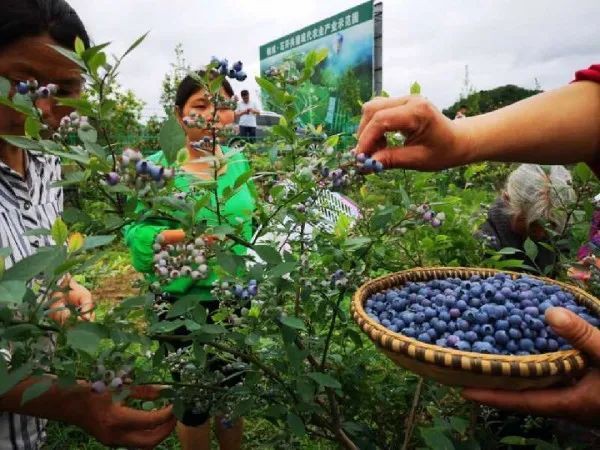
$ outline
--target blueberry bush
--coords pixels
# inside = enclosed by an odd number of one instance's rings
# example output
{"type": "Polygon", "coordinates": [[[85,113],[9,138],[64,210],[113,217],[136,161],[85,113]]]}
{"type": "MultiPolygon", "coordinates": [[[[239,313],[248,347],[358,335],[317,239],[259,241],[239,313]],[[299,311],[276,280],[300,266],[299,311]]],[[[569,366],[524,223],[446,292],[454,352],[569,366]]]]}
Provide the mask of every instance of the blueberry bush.
{"type": "MultiPolygon", "coordinates": [[[[0,395],[29,375],[53,374],[66,386],[84,378],[96,392],[112,391],[116,399],[126,399],[129,384],[165,384],[162,401],[173,403],[178,416],[186,409],[210,405],[212,413],[229,419],[248,418],[248,448],[440,449],[555,448],[573,439],[553,433],[552,423],[534,418],[522,419],[466,404],[453,389],[430,383],[396,367],[374,349],[349,318],[349,298],[363,281],[397,270],[440,264],[524,269],[541,272],[515,257],[516,248],[492,253],[483,241],[474,237],[495,194],[489,187],[464,189],[451,170],[434,177],[409,171],[383,172],[377,163],[350,153],[352,137],[328,133],[320,126],[297,127],[306,113],[296,93],[306,91],[312,74],[327,54],[311,52],[291,77],[279,69],[257,80],[269,101],[283,116],[264,141],[221,155],[215,151],[218,143],[226,141],[232,130],[217,127],[219,111],[236,107],[220,94],[222,78],[245,80],[243,65],[214,57],[205,76],[193,74],[217,107],[211,120],[185,116],[184,123],[210,130],[210,137],[191,144],[210,153],[205,160],[214,166],[214,180],[192,182],[192,196],[178,191],[174,181],[187,157],[180,152],[186,137],[173,116],[161,128],[158,141],[170,166],[161,166],[146,159],[138,149],[126,147],[115,138],[116,100],[111,94],[122,59],[144,41],[142,36],[119,58],[108,60],[105,43],[85,50],[79,41],[74,52],[56,48],[85,72],[88,94],[80,99],[55,98],[75,111],[56,130],[48,129],[32,102],[37,96],[57,95],[57,87],[22,83],[11,98],[9,81],[0,79],[0,101],[27,116],[23,136],[2,136],[16,147],[57,155],[72,166],[60,183],[94,200],[71,204],[51,229],[33,232],[51,235],[55,244],[9,268],[0,267],[0,346],[12,349],[0,361],[0,395]],[[123,228],[151,216],[176,221],[186,236],[180,245],[155,241],[154,277],[137,280],[138,293],[115,304],[99,304],[96,322],[77,321],[80,312],[72,307],[69,321],[61,327],[51,319],[52,295],[67,272],[85,283],[117,248],[123,228]],[[180,277],[215,278],[212,294],[220,302],[217,310],[209,311],[193,296],[185,296],[170,304],[161,295],[163,284],[180,277]],[[221,207],[248,182],[254,183],[253,239],[242,239],[241,224],[228,222],[221,207]],[[240,176],[233,187],[219,193],[216,187],[217,170],[239,151],[250,157],[252,169],[240,176]],[[215,226],[195,219],[200,208],[209,208],[218,219],[215,226]],[[218,370],[205,370],[215,354],[227,364],[218,370]],[[331,199],[352,199],[350,209],[335,209],[331,199]],[[57,338],[53,350],[43,344],[49,332],[57,338]],[[171,377],[172,370],[182,374],[177,381],[171,377]],[[183,326],[189,334],[174,333],[183,326]]],[[[570,207],[573,227],[555,236],[557,242],[584,239],[591,208],[585,199],[570,207]]],[[[95,448],[73,429],[53,428],[56,449],[75,438],[84,447],[95,448]]],[[[579,187],[592,190],[592,179],[583,167],[574,170],[579,187]]],[[[45,381],[25,391],[23,402],[37,397],[51,386],[45,381]]],[[[524,352],[542,344],[521,340],[519,345],[524,352]]],[[[531,257],[539,244],[531,241],[526,250],[531,257]]],[[[564,277],[563,263],[574,255],[568,254],[557,263],[564,277]]],[[[158,404],[146,402],[137,407],[151,410],[158,404]]],[[[505,330],[496,321],[494,333],[505,330]]],[[[120,271],[110,271],[110,277],[122,276],[120,271]]]]}

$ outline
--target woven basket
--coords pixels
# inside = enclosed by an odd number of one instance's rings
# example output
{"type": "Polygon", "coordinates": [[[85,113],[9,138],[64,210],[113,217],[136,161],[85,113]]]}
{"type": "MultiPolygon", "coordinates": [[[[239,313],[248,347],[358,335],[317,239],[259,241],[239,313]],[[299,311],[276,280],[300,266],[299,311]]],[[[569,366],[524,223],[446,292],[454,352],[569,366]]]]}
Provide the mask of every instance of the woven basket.
{"type": "MultiPolygon", "coordinates": [[[[366,313],[363,307],[365,302],[372,294],[403,285],[410,281],[426,281],[434,279],[444,279],[449,277],[467,279],[474,275],[489,277],[501,272],[516,278],[522,275],[514,272],[474,268],[448,267],[418,268],[393,274],[369,281],[358,289],[352,301],[351,312],[359,327],[366,333],[379,349],[400,366],[423,376],[451,386],[476,387],[515,390],[543,388],[566,381],[579,375],[587,366],[587,361],[584,355],[577,350],[561,351],[537,355],[524,356],[494,355],[466,352],[425,343],[391,331],[371,319],[366,313]]],[[[574,295],[576,302],[587,307],[600,317],[600,300],[576,287],[546,278],[529,276],[560,287],[574,295]]]]}

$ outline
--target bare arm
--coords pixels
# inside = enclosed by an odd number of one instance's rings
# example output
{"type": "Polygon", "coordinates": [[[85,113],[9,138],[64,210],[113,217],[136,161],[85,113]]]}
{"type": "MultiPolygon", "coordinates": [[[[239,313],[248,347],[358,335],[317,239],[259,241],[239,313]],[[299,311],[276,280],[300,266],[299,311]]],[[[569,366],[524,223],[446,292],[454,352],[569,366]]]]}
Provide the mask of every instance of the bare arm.
{"type": "Polygon", "coordinates": [[[468,137],[470,158],[474,161],[486,160],[528,162],[547,164],[565,164],[579,162],[591,162],[596,160],[600,151],[600,84],[585,81],[571,84],[559,89],[543,93],[490,113],[479,116],[466,118],[456,124],[457,128],[465,132],[468,137]]]}
{"type": "MultiPolygon", "coordinates": [[[[54,383],[49,390],[40,396],[22,405],[21,401],[24,391],[33,384],[39,382],[42,378],[29,378],[19,384],[0,398],[0,411],[40,417],[69,423],[80,427],[106,445],[134,447],[154,447],[168,436],[175,426],[176,420],[170,407],[155,411],[139,411],[113,402],[111,392],[99,394],[92,391],[88,383],[80,382],[77,386],[63,388],[54,383]]],[[[133,387],[131,397],[149,400],[158,398],[159,392],[155,387],[145,386],[144,388],[133,387]]],[[[48,376],[48,380],[54,382],[54,378],[48,376]]]]}
{"type": "Polygon", "coordinates": [[[553,91],[543,93],[490,113],[454,121],[445,117],[429,102],[421,97],[413,96],[396,99],[379,98],[365,104],[358,133],[359,139],[356,152],[363,153],[380,161],[388,168],[398,167],[422,170],[436,170],[486,160],[562,164],[576,162],[593,162],[600,158],[600,84],[589,82],[578,82],[553,91]],[[406,136],[406,146],[400,149],[387,148],[384,133],[398,131],[406,136]]]}

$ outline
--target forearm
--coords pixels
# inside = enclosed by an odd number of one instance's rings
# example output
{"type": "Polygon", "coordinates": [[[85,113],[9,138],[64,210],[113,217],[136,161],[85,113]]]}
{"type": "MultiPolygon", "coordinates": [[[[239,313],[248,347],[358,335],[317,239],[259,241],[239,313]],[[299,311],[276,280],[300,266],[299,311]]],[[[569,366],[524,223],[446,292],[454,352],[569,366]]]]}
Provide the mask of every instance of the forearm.
{"type": "Polygon", "coordinates": [[[478,116],[466,118],[455,122],[462,145],[466,146],[470,162],[489,161],[503,161],[528,162],[542,164],[565,164],[579,162],[592,162],[600,157],[600,84],[591,82],[578,82],[553,91],[543,93],[490,113],[478,116]]]}
{"type": "Polygon", "coordinates": [[[22,405],[22,397],[27,388],[36,383],[40,382],[43,378],[39,377],[31,377],[21,382],[7,393],[0,397],[0,412],[7,412],[39,417],[60,421],[73,422],[69,416],[70,412],[74,410],[73,406],[79,403],[78,410],[81,410],[81,406],[82,391],[90,388],[82,384],[68,388],[59,387],[55,377],[47,376],[45,378],[53,382],[52,386],[45,393],[34,399],[33,399],[22,405]]]}

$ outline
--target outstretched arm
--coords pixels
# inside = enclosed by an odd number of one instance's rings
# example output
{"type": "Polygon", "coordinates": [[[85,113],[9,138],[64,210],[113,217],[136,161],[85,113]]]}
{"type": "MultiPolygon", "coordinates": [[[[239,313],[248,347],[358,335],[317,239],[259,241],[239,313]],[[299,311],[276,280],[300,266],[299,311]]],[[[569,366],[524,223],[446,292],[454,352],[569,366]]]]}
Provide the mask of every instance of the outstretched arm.
{"type": "Polygon", "coordinates": [[[543,93],[487,114],[453,121],[445,117],[429,102],[422,97],[410,96],[397,99],[379,98],[365,104],[358,134],[359,138],[356,153],[364,153],[383,163],[386,168],[409,168],[421,170],[437,170],[485,160],[498,161],[533,162],[544,164],[564,164],[578,162],[594,162],[600,159],[600,84],[583,80],[556,90],[543,93]],[[406,138],[405,148],[387,148],[384,136],[388,132],[401,132],[406,138]]]}

